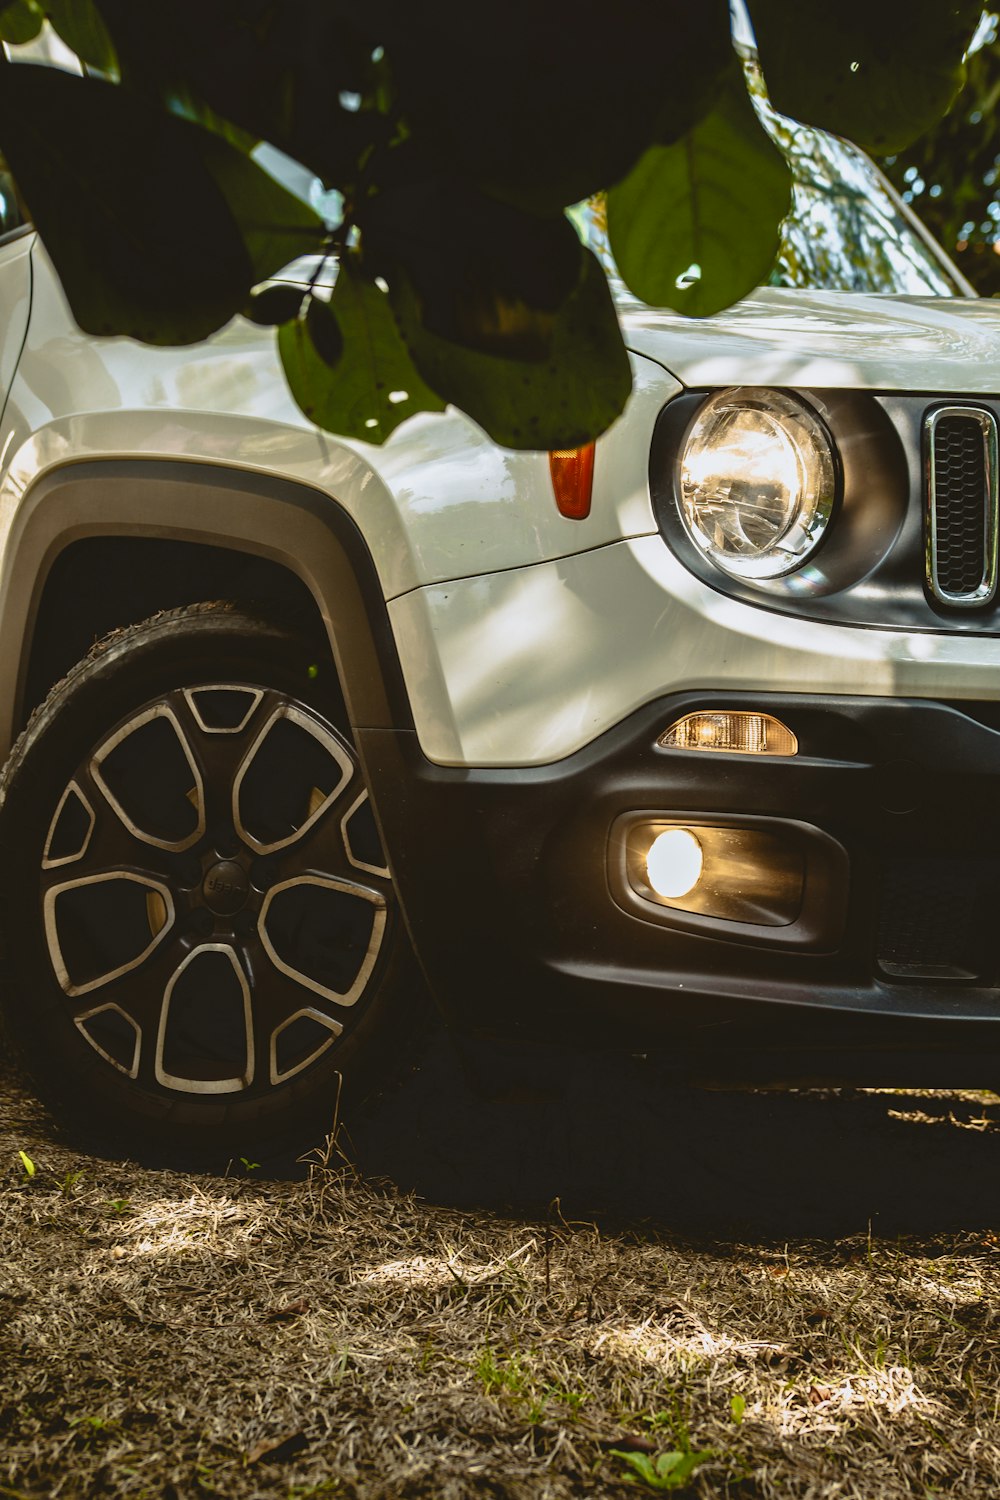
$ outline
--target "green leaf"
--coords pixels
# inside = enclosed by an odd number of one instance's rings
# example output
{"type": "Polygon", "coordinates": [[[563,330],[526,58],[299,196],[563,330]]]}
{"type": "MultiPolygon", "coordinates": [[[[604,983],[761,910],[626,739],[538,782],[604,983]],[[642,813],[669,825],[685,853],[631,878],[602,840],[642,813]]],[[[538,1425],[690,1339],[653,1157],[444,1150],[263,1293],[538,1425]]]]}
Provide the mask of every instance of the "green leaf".
{"type": "Polygon", "coordinates": [[[791,174],[785,159],[760,126],[738,67],[734,67],[713,112],[676,144],[648,148],[628,177],[608,193],[608,232],[611,249],[624,281],[637,296],[651,305],[671,307],[699,318],[731,305],[767,279],[779,245],[780,225],[790,206],[791,174]]]}
{"type": "MultiPolygon", "coordinates": [[[[345,109],[340,102],[341,93],[363,92],[370,80],[372,50],[379,38],[360,37],[345,10],[345,0],[334,6],[329,0],[170,0],[169,4],[142,4],[135,0],[96,0],[118,51],[124,81],[152,95],[181,99],[196,117],[208,110],[257,139],[267,140],[330,182],[354,181],[360,156],[390,133],[390,122],[376,112],[345,109]]],[[[359,0],[346,0],[348,12],[361,9],[359,0]]]]}
{"type": "Polygon", "coordinates": [[[36,1174],[36,1165],[24,1150],[19,1150],[18,1153],[26,1179],[33,1179],[36,1174]]]}
{"type": "Polygon", "coordinates": [[[677,136],[698,119],[709,101],[716,77],[732,54],[727,0],[620,0],[605,13],[569,0],[509,0],[492,10],[485,46],[483,8],[466,0],[436,0],[431,8],[405,0],[366,0],[363,9],[385,47],[395,88],[414,136],[471,181],[495,195],[542,213],[558,211],[625,176],[650,140],[677,136]]]}
{"type": "Polygon", "coordinates": [[[43,23],[43,14],[33,0],[8,0],[0,8],[0,40],[13,45],[24,44],[34,39],[40,31],[43,23]]]}
{"type": "Polygon", "coordinates": [[[379,269],[392,284],[400,267],[419,298],[423,325],[444,338],[484,352],[542,358],[548,354],[554,314],[579,283],[585,254],[578,235],[565,214],[534,215],[483,193],[461,179],[445,175],[408,141],[384,155],[380,170],[381,190],[358,207],[357,216],[367,266],[379,269]]]}
{"type": "Polygon", "coordinates": [[[712,1450],[673,1452],[658,1456],[656,1463],[656,1472],[667,1488],[679,1488],[684,1486],[696,1468],[713,1456],[712,1450]]]}
{"type": "Polygon", "coordinates": [[[804,122],[844,135],[875,154],[897,153],[932,126],[949,108],[965,79],[964,55],[982,13],[981,0],[837,0],[798,0],[792,19],[786,0],[748,0],[769,94],[777,110],[804,122]]]}
{"type": "Polygon", "coordinates": [[[120,87],[45,67],[19,64],[0,69],[0,145],[56,267],[78,324],[92,334],[124,334],[155,344],[186,344],[206,338],[245,305],[255,276],[238,227],[218,186],[195,150],[189,123],[158,110],[120,87]]]}
{"type": "Polygon", "coordinates": [[[631,370],[604,272],[595,257],[587,251],[577,288],[552,317],[548,351],[544,359],[508,357],[474,350],[433,333],[423,324],[419,299],[402,273],[393,282],[392,295],[400,326],[417,368],[431,387],[478,422],[496,443],[514,449],[541,450],[581,446],[599,436],[619,415],[631,390],[631,370]]]}
{"type": "Polygon", "coordinates": [[[619,1459],[634,1471],[644,1481],[654,1487],[659,1487],[655,1468],[652,1459],[645,1453],[614,1449],[608,1450],[611,1456],[619,1459]]]}
{"type": "Polygon", "coordinates": [[[111,38],[93,0],[43,0],[45,12],[53,28],[70,49],[89,67],[105,73],[115,72],[117,65],[117,58],[111,38]]]}
{"type": "Polygon", "coordinates": [[[676,1450],[659,1454],[654,1458],[644,1453],[625,1450],[611,1449],[610,1455],[618,1458],[631,1468],[639,1478],[651,1488],[662,1491],[677,1490],[685,1487],[695,1469],[714,1456],[713,1450],[676,1450]]]}
{"type": "Polygon", "coordinates": [[[261,326],[277,326],[298,317],[305,294],[303,287],[290,284],[279,284],[267,288],[254,294],[244,311],[244,317],[261,326]]]}
{"type": "Polygon", "coordinates": [[[326,232],[323,222],[312,208],[287,190],[242,151],[221,136],[187,121],[195,149],[218,185],[241,232],[256,282],[268,279],[300,255],[316,252],[326,232]]]}
{"type": "Polygon", "coordinates": [[[742,1423],[746,1407],[746,1398],[740,1393],[736,1393],[731,1397],[730,1406],[731,1417],[735,1425],[739,1425],[742,1423]]]}
{"type": "Polygon", "coordinates": [[[332,369],[338,364],[343,353],[344,345],[343,336],[337,318],[327,303],[314,297],[310,301],[306,316],[308,332],[315,350],[324,363],[332,369]]]}
{"type": "Polygon", "coordinates": [[[278,348],[292,395],[304,413],[323,429],[380,445],[405,418],[420,411],[442,411],[445,403],[427,386],[415,368],[398,329],[387,295],[363,275],[352,256],[341,263],[330,306],[344,339],[345,356],[332,371],[316,349],[308,319],[300,318],[281,327],[278,348]]]}

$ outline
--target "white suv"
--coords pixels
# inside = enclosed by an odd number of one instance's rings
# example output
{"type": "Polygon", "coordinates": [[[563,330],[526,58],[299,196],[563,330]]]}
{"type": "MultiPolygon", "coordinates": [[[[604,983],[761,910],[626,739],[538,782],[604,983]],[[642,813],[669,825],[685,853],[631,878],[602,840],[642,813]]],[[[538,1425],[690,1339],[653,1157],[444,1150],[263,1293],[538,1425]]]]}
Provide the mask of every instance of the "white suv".
{"type": "Polygon", "coordinates": [[[783,141],[801,182],[776,286],[704,323],[620,301],[635,387],[625,413],[588,456],[501,451],[458,411],[412,417],[381,447],[334,439],[311,425],[288,397],[270,334],[240,319],[201,346],[167,351],[79,332],[45,253],[8,192],[0,258],[0,567],[0,738],[10,755],[1,791],[3,998],[9,1030],[45,1095],[80,1122],[110,1125],[127,1145],[247,1152],[309,1136],[329,1123],[340,1076],[363,1092],[406,1059],[429,1024],[422,986],[453,1024],[483,1037],[666,1053],[692,1075],[986,1082],[1000,1045],[1000,955],[990,916],[1000,870],[1000,607],[997,602],[997,420],[1000,413],[1000,324],[857,151],[798,127],[783,141]]]}

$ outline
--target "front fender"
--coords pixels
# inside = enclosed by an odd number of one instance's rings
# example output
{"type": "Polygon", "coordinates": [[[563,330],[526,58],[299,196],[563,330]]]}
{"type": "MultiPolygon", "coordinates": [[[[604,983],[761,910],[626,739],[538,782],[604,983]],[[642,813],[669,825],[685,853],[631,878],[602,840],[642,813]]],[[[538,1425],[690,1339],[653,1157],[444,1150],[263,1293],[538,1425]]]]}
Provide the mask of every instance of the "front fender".
{"type": "Polygon", "coordinates": [[[343,508],[315,487],[281,478],[186,461],[128,459],[72,462],[46,472],[25,492],[5,534],[0,569],[0,748],[6,756],[20,719],[35,619],[47,576],[62,549],[83,538],[104,536],[157,538],[201,543],[267,558],[294,572],[310,591],[323,618],[354,727],[411,727],[412,719],[379,578],[361,530],[343,508]]]}

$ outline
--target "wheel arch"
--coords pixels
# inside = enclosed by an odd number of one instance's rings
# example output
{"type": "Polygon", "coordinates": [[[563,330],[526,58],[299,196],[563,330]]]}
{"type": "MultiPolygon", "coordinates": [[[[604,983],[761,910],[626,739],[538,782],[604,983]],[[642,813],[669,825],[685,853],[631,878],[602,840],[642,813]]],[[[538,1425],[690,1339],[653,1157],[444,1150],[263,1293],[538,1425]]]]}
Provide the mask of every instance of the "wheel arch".
{"type": "Polygon", "coordinates": [[[351,724],[359,728],[410,728],[412,719],[383,595],[368,547],[354,520],[327,493],[291,480],[191,460],[80,460],[46,472],[26,491],[11,525],[0,566],[0,638],[7,648],[0,656],[0,738],[4,757],[34,706],[56,679],[108,629],[135,623],[139,619],[199,596],[270,600],[307,618],[316,632],[322,631],[337,666],[351,724]],[[73,601],[65,596],[77,584],[73,601]]]}

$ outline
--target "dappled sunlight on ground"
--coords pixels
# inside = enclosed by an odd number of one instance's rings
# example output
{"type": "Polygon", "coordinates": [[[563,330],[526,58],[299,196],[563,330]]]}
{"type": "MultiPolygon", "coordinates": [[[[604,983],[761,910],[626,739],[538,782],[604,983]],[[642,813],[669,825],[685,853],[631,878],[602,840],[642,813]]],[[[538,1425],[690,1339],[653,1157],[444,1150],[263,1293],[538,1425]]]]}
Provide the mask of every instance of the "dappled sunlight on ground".
{"type": "Polygon", "coordinates": [[[788,1500],[904,1500],[938,1491],[984,1500],[1000,1492],[1000,1216],[992,1193],[1000,1160],[1000,1103],[989,1095],[822,1092],[781,1095],[666,1091],[642,1068],[563,1075],[553,1091],[484,1094],[442,1053],[338,1142],[371,1177],[324,1149],[279,1175],[239,1161],[220,1177],[146,1168],[80,1153],[13,1082],[0,1097],[0,1431],[0,1493],[40,1500],[140,1496],[166,1500],[334,1495],[366,1500],[575,1500],[576,1495],[634,1496],[632,1457],[695,1452],[693,1494],[788,1500]]]}

